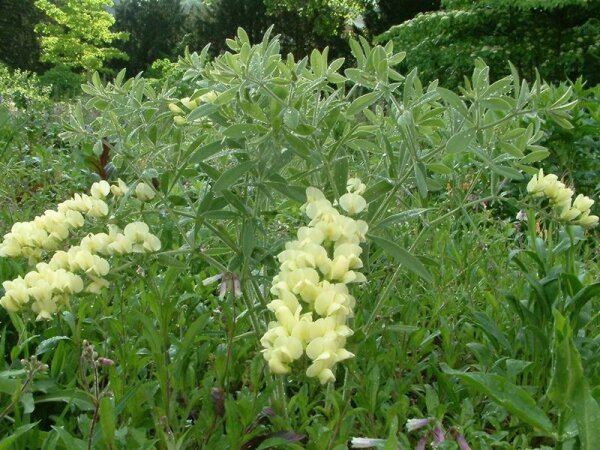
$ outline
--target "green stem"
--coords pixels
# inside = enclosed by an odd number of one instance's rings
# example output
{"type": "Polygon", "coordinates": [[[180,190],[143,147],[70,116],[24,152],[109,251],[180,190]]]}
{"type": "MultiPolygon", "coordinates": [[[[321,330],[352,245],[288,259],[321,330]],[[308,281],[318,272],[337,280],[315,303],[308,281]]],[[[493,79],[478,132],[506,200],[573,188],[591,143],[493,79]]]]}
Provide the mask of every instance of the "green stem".
{"type": "Polygon", "coordinates": [[[275,379],[275,403],[283,414],[283,416],[287,424],[289,425],[289,417],[287,407],[287,402],[284,382],[285,382],[284,376],[274,375],[273,376],[275,379]]]}

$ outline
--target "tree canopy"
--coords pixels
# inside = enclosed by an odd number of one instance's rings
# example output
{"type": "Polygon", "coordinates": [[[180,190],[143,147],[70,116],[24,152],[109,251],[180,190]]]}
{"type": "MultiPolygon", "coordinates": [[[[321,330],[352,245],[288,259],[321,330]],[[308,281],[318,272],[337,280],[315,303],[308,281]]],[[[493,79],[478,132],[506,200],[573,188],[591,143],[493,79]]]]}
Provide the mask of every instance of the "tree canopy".
{"type": "Polygon", "coordinates": [[[106,61],[114,58],[127,59],[127,55],[110,45],[115,41],[127,38],[126,33],[114,33],[109,28],[115,23],[115,19],[105,8],[113,6],[113,0],[62,0],[57,3],[46,0],[35,0],[35,6],[45,13],[47,18],[36,26],[42,51],[41,61],[73,68],[81,68],[88,71],[101,69],[106,61]]]}

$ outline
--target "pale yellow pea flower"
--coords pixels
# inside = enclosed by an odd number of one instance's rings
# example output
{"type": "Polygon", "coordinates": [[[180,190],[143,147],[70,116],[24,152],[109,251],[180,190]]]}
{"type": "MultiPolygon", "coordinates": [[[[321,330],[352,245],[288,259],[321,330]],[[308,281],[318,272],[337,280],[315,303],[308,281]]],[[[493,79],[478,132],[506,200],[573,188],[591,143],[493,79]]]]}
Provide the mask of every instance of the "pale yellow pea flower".
{"type": "Polygon", "coordinates": [[[138,199],[145,202],[151,200],[155,197],[156,193],[155,193],[154,189],[147,184],[142,182],[137,184],[135,191],[135,194],[138,199]]]}

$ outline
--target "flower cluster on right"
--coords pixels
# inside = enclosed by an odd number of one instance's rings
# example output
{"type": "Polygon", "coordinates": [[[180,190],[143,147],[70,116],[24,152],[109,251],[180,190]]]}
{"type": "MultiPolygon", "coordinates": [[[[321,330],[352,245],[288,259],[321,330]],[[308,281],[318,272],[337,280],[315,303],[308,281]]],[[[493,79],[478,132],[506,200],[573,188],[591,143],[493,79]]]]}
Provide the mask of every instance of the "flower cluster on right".
{"type": "Polygon", "coordinates": [[[539,173],[533,176],[527,186],[527,191],[531,194],[537,197],[545,197],[549,199],[550,203],[558,214],[560,220],[570,223],[580,225],[587,228],[595,227],[599,221],[599,217],[591,214],[591,207],[595,201],[584,195],[580,194],[573,200],[574,191],[561,182],[556,175],[552,174],[544,175],[542,168],[539,173]]]}
{"type": "MultiPolygon", "coordinates": [[[[339,212],[320,190],[311,187],[307,189],[307,202],[302,208],[310,220],[308,226],[299,228],[296,240],[287,243],[284,251],[279,254],[280,272],[274,277],[271,292],[276,298],[267,305],[278,319],[269,324],[269,329],[262,338],[263,354],[273,373],[282,374],[291,371],[290,364],[299,359],[305,352],[311,362],[305,374],[310,377],[317,377],[322,384],[336,380],[332,368],[336,363],[355,356],[344,348],[347,337],[353,334],[347,323],[353,314],[356,299],[349,293],[348,284],[366,281],[365,275],[357,271],[363,266],[360,256],[368,227],[365,221],[354,219],[339,212]]],[[[358,179],[349,179],[347,193],[340,198],[339,205],[348,215],[357,214],[366,208],[366,201],[361,195],[365,190],[365,185],[358,179]]]]}

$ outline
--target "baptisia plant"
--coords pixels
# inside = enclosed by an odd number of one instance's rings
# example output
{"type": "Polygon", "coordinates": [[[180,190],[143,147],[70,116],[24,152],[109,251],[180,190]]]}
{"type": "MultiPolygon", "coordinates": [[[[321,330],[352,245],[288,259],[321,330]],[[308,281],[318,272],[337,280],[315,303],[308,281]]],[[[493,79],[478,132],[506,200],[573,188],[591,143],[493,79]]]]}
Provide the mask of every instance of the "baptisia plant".
{"type": "Polygon", "coordinates": [[[544,197],[548,199],[554,211],[557,213],[560,220],[565,222],[582,226],[588,228],[595,227],[599,221],[599,217],[591,214],[591,207],[595,202],[587,196],[580,194],[573,200],[574,191],[561,182],[555,174],[550,174],[544,175],[543,169],[540,169],[539,173],[533,176],[527,186],[527,192],[537,197],[544,197]]]}
{"type": "Polygon", "coordinates": [[[317,377],[322,384],[335,380],[333,369],[336,363],[355,356],[344,348],[347,338],[353,334],[347,323],[352,316],[356,300],[349,292],[348,284],[366,282],[365,276],[357,270],[363,266],[360,256],[368,227],[366,222],[348,217],[364,210],[368,204],[361,195],[365,190],[365,186],[358,178],[348,180],[347,193],[340,197],[338,204],[347,215],[338,211],[319,189],[310,187],[306,190],[307,200],[302,209],[310,221],[308,225],[300,228],[297,233],[297,239],[287,243],[284,251],[279,254],[280,272],[273,279],[271,292],[275,298],[267,305],[276,317],[261,340],[264,356],[272,373],[283,374],[290,372],[290,364],[299,359],[305,353],[311,362],[305,374],[310,377],[317,377]]]}
{"type": "MultiPolygon", "coordinates": [[[[102,289],[110,285],[104,277],[110,272],[108,257],[130,253],[143,253],[159,251],[161,245],[160,240],[149,231],[148,225],[142,222],[128,223],[122,231],[114,224],[108,225],[108,233],[87,234],[77,245],[69,247],[65,242],[73,231],[84,226],[87,217],[100,219],[109,216],[109,206],[105,199],[111,193],[114,198],[123,196],[129,192],[128,186],[121,180],[113,186],[103,180],[92,185],[90,194],[77,194],[58,205],[56,210],[49,210],[32,221],[15,223],[0,244],[0,257],[25,257],[35,269],[13,280],[3,282],[4,294],[0,299],[0,305],[10,312],[21,311],[31,300],[31,308],[37,315],[36,320],[50,319],[60,306],[68,306],[70,297],[81,292],[99,294],[102,289]]],[[[141,188],[145,195],[137,197],[144,202],[155,192],[147,185],[140,183],[136,192],[141,188]]]]}

